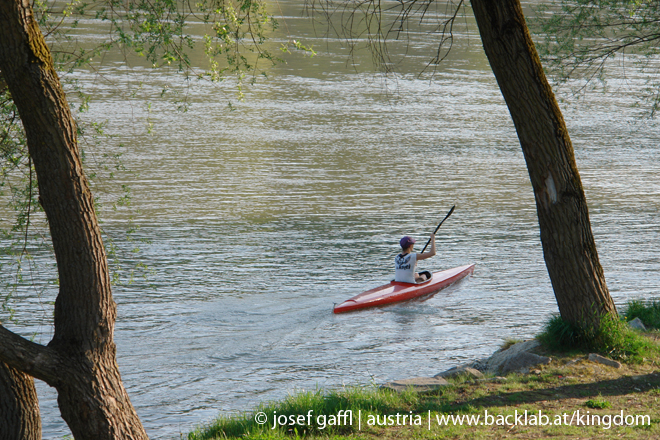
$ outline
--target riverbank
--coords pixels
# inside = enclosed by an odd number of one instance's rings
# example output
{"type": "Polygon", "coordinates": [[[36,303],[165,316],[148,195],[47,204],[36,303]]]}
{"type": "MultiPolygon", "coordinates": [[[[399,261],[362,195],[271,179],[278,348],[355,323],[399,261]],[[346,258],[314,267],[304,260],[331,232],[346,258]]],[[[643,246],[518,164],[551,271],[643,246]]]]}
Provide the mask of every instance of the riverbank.
{"type": "Polygon", "coordinates": [[[446,384],[421,392],[410,388],[399,392],[383,387],[346,388],[327,392],[319,391],[294,394],[283,401],[262,405],[252,412],[233,418],[222,418],[212,425],[189,434],[188,440],[206,440],[224,438],[273,439],[297,437],[343,439],[420,439],[443,438],[455,439],[530,438],[622,438],[637,439],[660,438],[660,417],[657,410],[660,400],[660,331],[639,333],[652,349],[645,352],[643,358],[632,358],[611,362],[590,355],[589,351],[557,352],[538,346],[532,350],[538,357],[551,359],[529,369],[527,373],[513,373],[503,377],[490,373],[482,377],[466,374],[449,377],[446,384]]]}

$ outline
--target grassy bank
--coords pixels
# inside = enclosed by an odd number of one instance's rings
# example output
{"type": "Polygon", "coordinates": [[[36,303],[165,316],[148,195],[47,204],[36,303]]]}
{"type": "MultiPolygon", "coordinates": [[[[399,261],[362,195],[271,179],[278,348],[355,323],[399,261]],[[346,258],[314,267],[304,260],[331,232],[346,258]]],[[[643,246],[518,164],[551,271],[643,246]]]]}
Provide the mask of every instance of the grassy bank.
{"type": "Polygon", "coordinates": [[[660,301],[650,301],[648,302],[638,301],[629,302],[624,316],[627,321],[631,321],[636,318],[640,318],[646,326],[651,328],[660,329],[660,301]]]}
{"type": "Polygon", "coordinates": [[[627,344],[606,354],[623,362],[620,369],[592,362],[586,359],[590,350],[577,350],[566,353],[543,349],[539,353],[552,357],[552,362],[524,375],[516,374],[501,378],[492,377],[477,381],[465,378],[453,380],[450,385],[431,393],[404,392],[398,393],[374,386],[345,388],[334,390],[296,393],[281,401],[261,405],[252,412],[237,417],[221,418],[214,423],[189,434],[188,440],[205,440],[230,438],[253,439],[290,439],[299,437],[333,439],[429,439],[556,438],[641,439],[660,438],[660,333],[655,329],[643,334],[623,331],[616,339],[627,344]]]}

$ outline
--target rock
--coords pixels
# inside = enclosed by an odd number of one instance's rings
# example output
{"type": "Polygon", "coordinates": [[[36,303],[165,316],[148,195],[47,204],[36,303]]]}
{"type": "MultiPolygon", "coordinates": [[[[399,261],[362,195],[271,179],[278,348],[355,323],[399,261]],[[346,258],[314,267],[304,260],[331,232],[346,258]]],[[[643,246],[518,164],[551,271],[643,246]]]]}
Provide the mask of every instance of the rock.
{"type": "Polygon", "coordinates": [[[466,365],[462,365],[464,366],[453,367],[449,369],[434,376],[436,378],[454,378],[463,376],[472,379],[476,379],[483,378],[483,373],[476,369],[466,365]]]}
{"type": "Polygon", "coordinates": [[[613,367],[614,368],[621,368],[622,364],[621,363],[594,353],[592,353],[588,355],[588,360],[594,362],[613,367]]]}
{"type": "Polygon", "coordinates": [[[633,320],[629,322],[628,323],[628,324],[631,328],[643,331],[647,331],[647,330],[644,324],[641,320],[641,319],[637,317],[633,320]]]}
{"type": "Polygon", "coordinates": [[[469,364],[468,366],[477,370],[481,372],[487,372],[487,363],[488,359],[482,359],[480,360],[476,360],[469,364]]]}
{"type": "Polygon", "coordinates": [[[534,339],[518,343],[517,343],[506,349],[495,353],[490,358],[481,361],[475,362],[474,367],[481,371],[497,373],[501,371],[502,367],[509,359],[514,357],[521,353],[528,352],[540,346],[540,342],[534,339]]]}
{"type": "Polygon", "coordinates": [[[391,389],[398,392],[402,392],[410,388],[416,391],[421,392],[433,391],[441,388],[450,385],[444,378],[438,377],[418,377],[407,379],[394,381],[383,384],[381,387],[391,389]]]}
{"type": "Polygon", "coordinates": [[[531,367],[543,364],[548,364],[551,362],[551,358],[527,352],[520,352],[508,358],[501,366],[501,374],[505,375],[516,372],[523,373],[527,373],[531,367]]]}
{"type": "Polygon", "coordinates": [[[572,366],[578,363],[583,358],[576,358],[571,360],[567,362],[566,362],[565,366],[568,367],[572,366]]]}

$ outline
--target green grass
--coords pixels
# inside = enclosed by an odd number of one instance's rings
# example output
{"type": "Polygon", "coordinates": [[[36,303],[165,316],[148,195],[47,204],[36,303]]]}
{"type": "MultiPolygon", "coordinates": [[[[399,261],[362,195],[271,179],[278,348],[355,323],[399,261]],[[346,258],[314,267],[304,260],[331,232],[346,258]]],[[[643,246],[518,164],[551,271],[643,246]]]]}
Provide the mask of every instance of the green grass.
{"type": "Polygon", "coordinates": [[[284,432],[288,435],[330,434],[346,434],[358,429],[356,420],[358,411],[362,411],[365,418],[370,414],[386,415],[404,411],[408,413],[419,406],[419,394],[412,392],[397,393],[390,390],[370,386],[366,387],[349,387],[327,392],[321,390],[302,392],[290,395],[282,401],[263,404],[252,412],[232,417],[220,417],[213,423],[189,434],[188,440],[206,440],[226,438],[262,439],[279,438],[284,432]],[[331,418],[351,410],[354,424],[348,424],[349,418],[331,418]],[[257,423],[256,418],[258,413],[263,413],[264,424],[257,423]]]}
{"type": "Polygon", "coordinates": [[[627,308],[625,314],[624,314],[626,321],[631,321],[636,318],[639,318],[644,324],[648,328],[660,329],[660,301],[654,300],[649,302],[637,301],[628,301],[627,308]]]}
{"type": "Polygon", "coordinates": [[[612,405],[599,394],[597,398],[590,399],[585,402],[585,406],[589,408],[596,409],[600,409],[611,408],[612,405]]]}
{"type": "Polygon", "coordinates": [[[552,317],[547,323],[543,332],[538,337],[544,346],[553,351],[568,352],[572,350],[596,352],[615,359],[640,362],[649,357],[653,357],[659,354],[658,346],[629,327],[625,322],[618,318],[606,315],[601,318],[598,327],[587,325],[581,326],[566,322],[559,316],[552,317]]]}
{"type": "Polygon", "coordinates": [[[522,342],[524,342],[522,340],[513,338],[507,338],[501,346],[499,351],[503,351],[509,348],[517,343],[522,342]]]}

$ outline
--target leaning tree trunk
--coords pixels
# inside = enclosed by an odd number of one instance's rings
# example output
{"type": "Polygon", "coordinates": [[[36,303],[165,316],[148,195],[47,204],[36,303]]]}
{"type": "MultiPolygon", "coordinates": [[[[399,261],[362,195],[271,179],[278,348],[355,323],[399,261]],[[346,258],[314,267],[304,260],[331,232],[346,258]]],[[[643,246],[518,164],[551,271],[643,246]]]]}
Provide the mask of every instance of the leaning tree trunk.
{"type": "Polygon", "coordinates": [[[19,112],[26,134],[29,153],[33,161],[38,179],[40,199],[48,220],[58,269],[60,290],[55,304],[53,340],[45,347],[28,341],[0,326],[0,360],[12,367],[43,380],[57,389],[59,407],[76,440],[131,439],[147,439],[146,434],[123,386],[116,361],[113,335],[116,307],[112,297],[106,256],[94,208],[94,201],[82,168],[76,133],[76,128],[48,48],[33,16],[29,0],[0,0],[0,67],[19,112]]]}
{"type": "Polygon", "coordinates": [[[590,224],[586,200],[574,156],[574,152],[563,117],[546,77],[526,24],[519,0],[472,0],[473,9],[485,51],[515,125],[527,165],[535,196],[545,261],[562,318],[566,321],[580,325],[597,325],[602,315],[609,314],[616,315],[616,309],[608,290],[598,256],[590,224]]]}
{"type": "MultiPolygon", "coordinates": [[[[0,362],[0,439],[35,440],[41,440],[41,422],[37,396],[33,378],[26,375],[0,362]]],[[[0,94],[4,94],[8,88],[0,69],[0,94]]]]}
{"type": "Polygon", "coordinates": [[[41,422],[37,396],[33,378],[0,362],[0,439],[23,440],[41,440],[41,422]]]}

